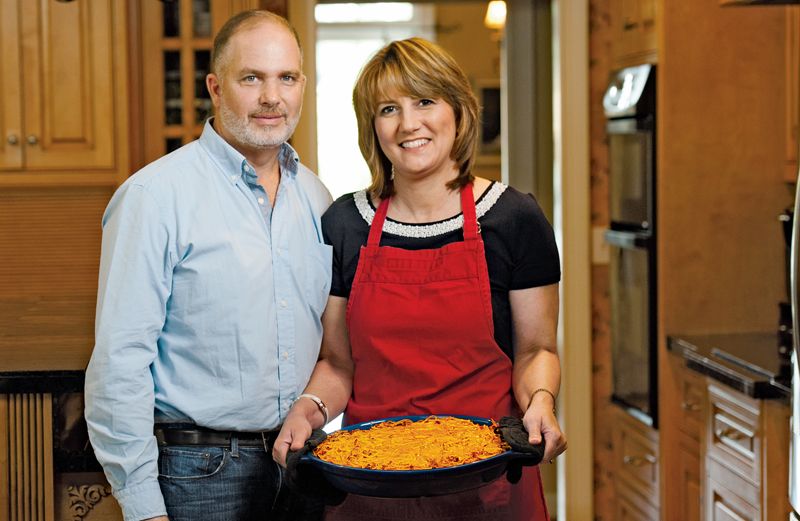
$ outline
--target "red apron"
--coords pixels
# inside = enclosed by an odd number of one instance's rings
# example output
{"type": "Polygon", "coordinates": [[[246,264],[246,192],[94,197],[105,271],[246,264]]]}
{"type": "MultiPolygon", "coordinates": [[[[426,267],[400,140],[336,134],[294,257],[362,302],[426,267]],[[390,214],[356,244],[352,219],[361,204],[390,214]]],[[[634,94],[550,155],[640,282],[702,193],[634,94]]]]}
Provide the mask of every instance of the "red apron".
{"type": "MultiPolygon", "coordinates": [[[[456,414],[498,418],[514,413],[511,388],[512,363],[494,340],[490,289],[483,242],[479,234],[471,183],[461,190],[461,205],[464,218],[464,241],[429,250],[411,250],[378,246],[390,199],[382,201],[373,220],[366,246],[362,249],[347,308],[347,321],[354,364],[353,391],[345,413],[345,424],[401,415],[456,414]]],[[[549,521],[538,467],[527,467],[519,483],[513,486],[501,478],[479,489],[446,496],[406,499],[384,499],[350,495],[342,505],[328,511],[327,520],[360,519],[415,519],[549,521]]]]}

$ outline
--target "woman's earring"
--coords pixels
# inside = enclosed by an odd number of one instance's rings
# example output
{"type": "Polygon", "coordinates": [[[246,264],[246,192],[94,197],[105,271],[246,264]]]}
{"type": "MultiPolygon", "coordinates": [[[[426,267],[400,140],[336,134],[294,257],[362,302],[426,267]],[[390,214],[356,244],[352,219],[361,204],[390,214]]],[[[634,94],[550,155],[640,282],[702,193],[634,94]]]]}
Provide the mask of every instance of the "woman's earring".
{"type": "Polygon", "coordinates": [[[391,166],[390,180],[392,180],[393,182],[395,175],[395,169],[393,163],[391,166]]]}

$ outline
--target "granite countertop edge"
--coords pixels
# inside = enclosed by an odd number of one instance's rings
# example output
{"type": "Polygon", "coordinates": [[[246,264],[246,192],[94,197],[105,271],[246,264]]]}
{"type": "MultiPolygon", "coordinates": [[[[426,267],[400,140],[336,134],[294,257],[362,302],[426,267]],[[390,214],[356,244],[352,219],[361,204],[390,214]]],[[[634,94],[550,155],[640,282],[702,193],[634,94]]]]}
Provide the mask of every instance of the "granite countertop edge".
{"type": "Polygon", "coordinates": [[[742,364],[733,362],[727,355],[723,343],[718,347],[714,344],[714,340],[721,337],[717,335],[685,335],[673,334],[667,336],[667,346],[668,350],[682,357],[685,361],[688,368],[705,375],[738,391],[752,398],[759,399],[788,399],[791,395],[791,383],[780,376],[757,368],[747,368],[742,364]]]}
{"type": "Polygon", "coordinates": [[[60,393],[83,392],[85,375],[84,370],[39,370],[35,371],[0,371],[0,394],[48,393],[60,393]]]}

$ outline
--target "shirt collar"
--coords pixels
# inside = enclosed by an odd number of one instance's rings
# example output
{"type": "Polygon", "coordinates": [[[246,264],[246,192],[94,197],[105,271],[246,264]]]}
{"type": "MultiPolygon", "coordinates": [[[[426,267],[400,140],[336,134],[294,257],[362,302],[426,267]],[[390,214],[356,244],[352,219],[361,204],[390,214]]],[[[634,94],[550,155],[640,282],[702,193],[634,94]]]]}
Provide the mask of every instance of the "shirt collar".
{"type": "MultiPolygon", "coordinates": [[[[233,184],[240,178],[244,177],[246,181],[252,184],[256,184],[256,176],[254,168],[249,164],[244,156],[220,136],[215,130],[212,125],[213,118],[209,118],[206,122],[202,133],[199,139],[200,143],[220,165],[223,173],[233,184]]],[[[299,163],[299,157],[295,150],[287,143],[283,143],[280,149],[278,159],[281,172],[288,175],[292,178],[296,177],[299,163]]]]}

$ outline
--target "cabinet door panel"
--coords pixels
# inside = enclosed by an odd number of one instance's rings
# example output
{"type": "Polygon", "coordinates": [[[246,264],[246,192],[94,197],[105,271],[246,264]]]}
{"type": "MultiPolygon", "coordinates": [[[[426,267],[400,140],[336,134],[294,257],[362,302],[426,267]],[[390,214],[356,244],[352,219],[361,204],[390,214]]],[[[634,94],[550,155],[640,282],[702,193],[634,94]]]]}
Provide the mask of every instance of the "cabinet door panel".
{"type": "Polygon", "coordinates": [[[612,35],[611,46],[612,61],[613,67],[618,68],[646,63],[655,63],[657,57],[656,0],[614,0],[609,3],[612,35]]]}
{"type": "Polygon", "coordinates": [[[640,0],[641,45],[644,52],[654,52],[657,48],[656,11],[656,0],[640,0]]]}
{"type": "Polygon", "coordinates": [[[705,381],[699,374],[687,368],[680,362],[675,370],[678,379],[680,403],[680,408],[677,414],[679,419],[678,427],[682,432],[690,437],[699,444],[704,432],[705,425],[706,395],[705,381]]]}
{"type": "Polygon", "coordinates": [[[798,173],[798,164],[797,160],[798,146],[798,125],[800,121],[800,108],[799,104],[800,88],[800,43],[800,9],[796,6],[788,6],[786,17],[786,78],[785,82],[786,98],[785,144],[786,148],[786,167],[785,180],[789,182],[796,182],[798,173]]]}
{"type": "Polygon", "coordinates": [[[114,46],[113,30],[124,30],[114,25],[112,9],[122,8],[111,0],[89,0],[65,3],[40,0],[36,6],[33,2],[22,11],[23,40],[22,53],[25,66],[23,72],[23,98],[25,102],[25,165],[27,169],[69,170],[93,168],[108,169],[114,166],[115,113],[114,108],[114,46]]]}
{"type": "Polygon", "coordinates": [[[614,434],[615,454],[617,479],[628,487],[657,505],[659,500],[658,473],[658,442],[649,427],[639,424],[636,420],[624,418],[625,412],[619,414],[622,418],[614,434]]]}
{"type": "Polygon", "coordinates": [[[702,497],[700,453],[699,443],[690,437],[681,433],[678,446],[676,468],[677,466],[678,488],[680,495],[677,508],[680,513],[679,520],[684,521],[701,521],[702,497]]]}
{"type": "Polygon", "coordinates": [[[3,95],[0,99],[0,170],[21,168],[22,162],[21,127],[20,80],[19,45],[19,18],[16,2],[2,1],[0,5],[0,91],[3,95]]]}

